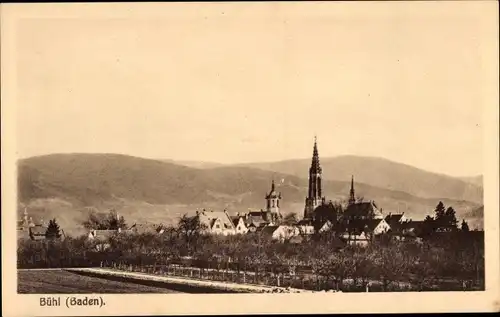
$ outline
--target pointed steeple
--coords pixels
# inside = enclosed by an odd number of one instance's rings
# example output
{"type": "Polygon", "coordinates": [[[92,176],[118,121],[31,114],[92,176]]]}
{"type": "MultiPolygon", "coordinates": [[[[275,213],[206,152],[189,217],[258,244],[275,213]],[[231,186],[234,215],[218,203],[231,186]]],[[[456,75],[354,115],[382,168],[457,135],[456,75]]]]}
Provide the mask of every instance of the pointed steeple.
{"type": "Polygon", "coordinates": [[[271,192],[274,192],[275,190],[275,182],[273,177],[272,181],[272,185],[271,192]]]}
{"type": "Polygon", "coordinates": [[[349,205],[351,205],[355,203],[355,199],[354,182],[354,178],[352,174],[351,181],[351,185],[349,199],[349,205]]]}
{"type": "Polygon", "coordinates": [[[313,152],[311,165],[309,169],[309,178],[308,195],[306,198],[304,216],[304,218],[311,218],[314,210],[323,202],[324,198],[322,195],[322,170],[320,165],[318,149],[317,142],[317,138],[315,135],[314,140],[313,152]]]}
{"type": "Polygon", "coordinates": [[[315,135],[314,140],[313,153],[311,166],[310,171],[311,172],[320,174],[321,173],[321,169],[319,160],[319,156],[317,144],[317,138],[315,135]]]}

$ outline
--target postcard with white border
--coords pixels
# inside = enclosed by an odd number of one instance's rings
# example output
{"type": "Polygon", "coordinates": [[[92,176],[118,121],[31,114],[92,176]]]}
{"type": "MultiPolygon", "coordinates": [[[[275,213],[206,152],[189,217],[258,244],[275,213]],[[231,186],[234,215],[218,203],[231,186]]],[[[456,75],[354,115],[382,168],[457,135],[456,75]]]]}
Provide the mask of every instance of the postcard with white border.
{"type": "Polygon", "coordinates": [[[266,2],[1,4],[1,67],[2,285],[4,316],[183,315],[345,313],[500,312],[499,273],[499,156],[498,3],[493,1],[394,2],[266,2]]]}

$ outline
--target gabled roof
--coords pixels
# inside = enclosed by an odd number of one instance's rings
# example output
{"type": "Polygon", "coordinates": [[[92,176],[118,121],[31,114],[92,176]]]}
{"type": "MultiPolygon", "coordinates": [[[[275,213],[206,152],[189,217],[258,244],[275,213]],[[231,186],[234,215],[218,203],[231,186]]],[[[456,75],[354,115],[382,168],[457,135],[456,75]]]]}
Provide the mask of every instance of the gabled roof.
{"type": "Polygon", "coordinates": [[[390,225],[393,230],[396,230],[402,227],[403,223],[401,220],[402,220],[403,216],[403,214],[389,214],[384,218],[386,222],[390,225]]]}
{"type": "Polygon", "coordinates": [[[218,218],[220,220],[225,229],[234,229],[234,225],[233,222],[227,213],[228,212],[222,211],[214,211],[206,212],[208,211],[204,211],[198,214],[200,222],[201,223],[206,225],[207,227],[212,228],[212,227],[214,223],[218,218]]]}
{"type": "Polygon", "coordinates": [[[280,226],[276,226],[272,225],[274,226],[266,226],[261,229],[261,231],[263,234],[267,234],[272,235],[279,227],[280,226]]]}
{"type": "Polygon", "coordinates": [[[374,230],[384,219],[354,219],[356,220],[352,220],[347,223],[347,230],[353,232],[362,232],[366,230],[370,232],[374,230]]]}
{"type": "Polygon", "coordinates": [[[258,227],[262,225],[266,224],[269,222],[265,219],[266,215],[266,212],[264,211],[250,211],[247,215],[246,219],[245,223],[246,221],[247,226],[253,223],[256,227],[258,227]]]}
{"type": "Polygon", "coordinates": [[[364,217],[371,217],[379,219],[383,219],[383,215],[374,202],[370,201],[371,202],[367,202],[357,203],[349,205],[343,215],[343,217],[353,218],[364,217]]]}
{"type": "Polygon", "coordinates": [[[43,235],[44,237],[47,229],[47,227],[41,226],[33,226],[35,227],[30,227],[29,230],[31,235],[39,236],[43,235]]]}
{"type": "Polygon", "coordinates": [[[401,221],[402,218],[404,214],[390,214],[386,216],[385,219],[388,223],[391,221],[397,222],[401,221]]]}
{"type": "Polygon", "coordinates": [[[266,211],[260,210],[262,211],[249,211],[247,214],[248,217],[262,217],[265,212],[266,211]]]}
{"type": "Polygon", "coordinates": [[[234,216],[236,217],[231,217],[232,220],[235,227],[237,226],[241,218],[242,219],[244,220],[244,217],[240,216],[234,216]]]}

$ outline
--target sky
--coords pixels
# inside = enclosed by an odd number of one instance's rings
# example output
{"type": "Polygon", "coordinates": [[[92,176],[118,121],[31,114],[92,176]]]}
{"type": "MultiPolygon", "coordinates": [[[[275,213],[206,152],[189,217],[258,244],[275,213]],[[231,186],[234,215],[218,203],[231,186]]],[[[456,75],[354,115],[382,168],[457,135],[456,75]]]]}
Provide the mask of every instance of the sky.
{"type": "Polygon", "coordinates": [[[482,110],[485,105],[481,93],[482,78],[487,68],[480,52],[492,41],[481,23],[481,15],[468,5],[421,10],[402,5],[382,6],[375,10],[357,5],[288,5],[284,2],[241,6],[179,5],[150,15],[116,14],[59,18],[32,18],[19,21],[16,32],[17,118],[17,154],[21,158],[52,153],[84,152],[99,153],[120,153],[143,157],[228,163],[270,161],[310,157],[314,136],[318,138],[320,156],[357,155],[382,157],[435,172],[458,176],[482,174],[482,110]]]}

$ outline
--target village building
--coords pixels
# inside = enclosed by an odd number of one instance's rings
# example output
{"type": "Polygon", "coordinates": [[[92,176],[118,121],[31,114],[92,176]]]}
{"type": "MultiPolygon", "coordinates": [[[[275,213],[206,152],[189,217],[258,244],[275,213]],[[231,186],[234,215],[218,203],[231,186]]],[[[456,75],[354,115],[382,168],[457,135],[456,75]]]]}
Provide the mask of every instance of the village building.
{"type": "Polygon", "coordinates": [[[393,231],[394,231],[400,228],[402,225],[410,220],[405,217],[404,213],[399,213],[395,214],[389,213],[385,218],[386,222],[390,225],[393,231]]]}
{"type": "Polygon", "coordinates": [[[290,241],[294,237],[299,236],[301,233],[299,227],[295,226],[285,225],[270,225],[263,227],[260,231],[261,235],[270,237],[272,239],[277,240],[281,242],[290,241]]]}
{"type": "Polygon", "coordinates": [[[141,223],[139,224],[135,223],[127,230],[126,231],[136,234],[152,234],[154,235],[159,234],[163,234],[165,230],[164,226],[160,224],[160,225],[149,223],[141,223]]]}
{"type": "Polygon", "coordinates": [[[346,230],[342,233],[342,237],[347,243],[356,245],[365,246],[369,244],[374,238],[380,235],[388,233],[390,231],[390,227],[388,223],[383,219],[356,219],[354,220],[350,220],[347,224],[346,230]]]}
{"type": "Polygon", "coordinates": [[[249,230],[245,222],[245,217],[238,215],[234,217],[231,218],[235,227],[235,230],[236,234],[246,234],[249,230]]]}
{"type": "Polygon", "coordinates": [[[201,212],[197,212],[197,217],[199,218],[199,222],[205,227],[205,232],[212,234],[228,235],[232,235],[236,234],[235,226],[232,220],[226,210],[222,211],[211,211],[209,212],[204,210],[201,212]]]}

